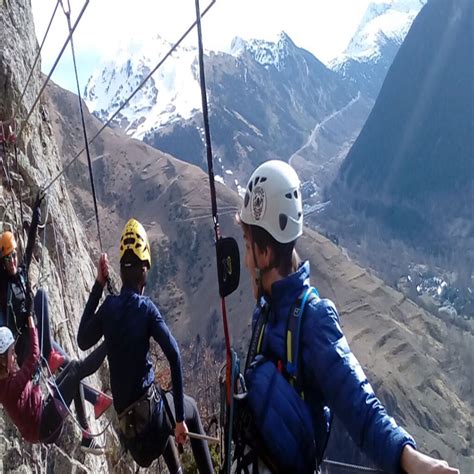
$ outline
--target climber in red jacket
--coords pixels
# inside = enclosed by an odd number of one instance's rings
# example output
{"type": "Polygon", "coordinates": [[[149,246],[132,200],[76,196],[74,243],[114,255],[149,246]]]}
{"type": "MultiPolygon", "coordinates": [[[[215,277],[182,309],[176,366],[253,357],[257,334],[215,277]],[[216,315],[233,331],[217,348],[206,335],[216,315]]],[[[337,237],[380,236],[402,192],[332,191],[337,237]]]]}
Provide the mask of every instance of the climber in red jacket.
{"type": "Polygon", "coordinates": [[[32,443],[54,443],[59,437],[62,431],[64,420],[68,413],[68,406],[74,400],[79,422],[83,430],[81,449],[94,454],[101,454],[104,450],[90,435],[80,388],[80,381],[93,373],[100,367],[105,355],[105,347],[102,345],[83,360],[72,360],[61,373],[57,379],[53,394],[44,399],[40,386],[33,384],[31,379],[38,365],[40,354],[37,330],[33,319],[30,313],[27,320],[30,344],[30,350],[20,369],[16,366],[15,341],[11,331],[7,326],[0,327],[0,401],[3,405],[9,417],[16,426],[25,440],[32,443]]]}

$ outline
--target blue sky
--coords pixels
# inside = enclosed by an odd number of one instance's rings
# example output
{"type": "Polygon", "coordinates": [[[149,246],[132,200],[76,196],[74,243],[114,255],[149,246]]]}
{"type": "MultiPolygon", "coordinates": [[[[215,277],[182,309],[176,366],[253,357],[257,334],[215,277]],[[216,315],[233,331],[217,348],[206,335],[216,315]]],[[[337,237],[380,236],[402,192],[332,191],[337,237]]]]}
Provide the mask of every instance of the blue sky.
{"type": "MultiPolygon", "coordinates": [[[[325,63],[343,51],[355,30],[370,0],[217,0],[203,22],[204,45],[206,49],[227,50],[233,37],[273,39],[282,30],[286,31],[298,46],[309,50],[325,63]]],[[[150,36],[158,34],[172,42],[176,41],[195,18],[194,0],[136,0],[132,2],[123,0],[91,0],[74,36],[76,53],[79,63],[80,81],[82,90],[95,68],[100,67],[101,62],[112,58],[117,49],[131,40],[146,41],[150,36]]],[[[59,8],[42,54],[42,70],[48,73],[67,36],[67,25],[63,12],[59,8]]],[[[38,40],[41,41],[57,0],[31,0],[38,40]]],[[[75,86],[71,55],[68,47],[53,77],[54,82],[75,92],[75,86]]],[[[84,4],[84,0],[71,0],[71,6],[73,22],[84,4]]],[[[191,32],[188,44],[196,44],[196,34],[191,32]]],[[[205,0],[201,0],[201,10],[208,4],[205,0]]]]}

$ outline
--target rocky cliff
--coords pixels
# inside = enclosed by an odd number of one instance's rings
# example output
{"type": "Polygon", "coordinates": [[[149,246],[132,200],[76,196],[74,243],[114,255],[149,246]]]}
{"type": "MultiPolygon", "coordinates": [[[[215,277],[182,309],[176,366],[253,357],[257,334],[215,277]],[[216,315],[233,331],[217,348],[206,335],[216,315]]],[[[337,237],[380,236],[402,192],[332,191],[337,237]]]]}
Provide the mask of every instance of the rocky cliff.
{"type": "MultiPolygon", "coordinates": [[[[50,128],[46,124],[41,102],[36,106],[27,123],[23,122],[34,102],[44,79],[37,64],[23,96],[21,96],[38,49],[34,31],[29,0],[8,0],[0,3],[0,115],[7,142],[5,149],[0,152],[2,159],[0,210],[3,230],[10,227],[16,230],[21,228],[22,212],[25,220],[31,219],[31,206],[40,187],[45,187],[62,168],[57,146],[50,128]],[[17,137],[18,163],[14,158],[13,136],[9,133],[9,125],[18,132],[23,127],[21,135],[17,137]]],[[[46,224],[40,231],[30,272],[33,288],[44,287],[48,291],[54,335],[67,352],[73,356],[79,356],[75,337],[87,294],[94,280],[94,269],[89,255],[98,249],[93,240],[86,236],[73,208],[62,177],[49,189],[42,211],[42,221],[46,224]]],[[[113,461],[112,455],[100,458],[86,455],[79,450],[80,432],[70,420],[58,446],[46,447],[24,443],[16,430],[2,410],[0,425],[0,470],[22,472],[107,472],[113,461]]],[[[108,444],[113,447],[118,445],[110,428],[107,432],[108,444]]],[[[97,432],[103,429],[107,420],[100,423],[92,423],[91,430],[97,432]]],[[[102,383],[97,376],[90,380],[92,385],[101,388],[102,383]]],[[[25,245],[23,233],[18,231],[21,244],[25,245]]]]}

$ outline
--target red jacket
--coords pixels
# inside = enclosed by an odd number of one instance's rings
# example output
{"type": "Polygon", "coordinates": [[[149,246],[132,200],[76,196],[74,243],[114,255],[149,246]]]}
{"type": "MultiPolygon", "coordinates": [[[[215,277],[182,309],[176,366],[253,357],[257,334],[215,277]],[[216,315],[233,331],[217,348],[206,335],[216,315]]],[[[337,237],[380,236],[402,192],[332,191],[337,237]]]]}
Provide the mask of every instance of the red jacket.
{"type": "Polygon", "coordinates": [[[30,351],[20,370],[17,371],[4,380],[0,380],[0,401],[3,405],[10,418],[17,427],[24,439],[29,442],[34,443],[39,441],[39,429],[43,405],[43,396],[39,385],[33,386],[31,380],[39,358],[39,348],[37,332],[36,328],[29,328],[31,346],[30,351]]]}

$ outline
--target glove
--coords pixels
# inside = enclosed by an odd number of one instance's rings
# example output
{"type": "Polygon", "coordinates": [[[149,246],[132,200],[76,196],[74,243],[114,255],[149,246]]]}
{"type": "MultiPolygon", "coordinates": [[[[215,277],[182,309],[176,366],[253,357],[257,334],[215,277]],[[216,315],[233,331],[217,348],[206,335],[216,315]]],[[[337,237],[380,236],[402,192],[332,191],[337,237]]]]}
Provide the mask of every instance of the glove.
{"type": "Polygon", "coordinates": [[[28,315],[32,314],[33,306],[33,293],[29,282],[28,281],[26,285],[25,304],[25,308],[28,315]]]}

